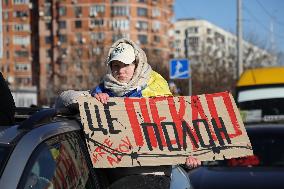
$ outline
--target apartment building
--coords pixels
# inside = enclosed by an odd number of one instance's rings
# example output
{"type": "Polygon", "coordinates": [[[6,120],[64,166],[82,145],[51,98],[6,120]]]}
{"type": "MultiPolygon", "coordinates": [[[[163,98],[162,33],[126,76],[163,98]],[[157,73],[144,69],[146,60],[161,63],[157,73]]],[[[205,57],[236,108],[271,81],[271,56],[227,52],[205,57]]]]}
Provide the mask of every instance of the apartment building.
{"type": "Polygon", "coordinates": [[[29,106],[37,103],[37,89],[33,82],[32,71],[33,68],[31,63],[32,61],[32,47],[31,38],[32,34],[31,23],[31,14],[32,4],[27,0],[2,0],[1,3],[2,9],[0,10],[1,18],[0,24],[1,30],[1,48],[0,65],[0,69],[7,81],[14,97],[15,102],[17,106],[29,106]]]}
{"type": "Polygon", "coordinates": [[[154,54],[162,59],[167,60],[171,52],[170,47],[170,41],[171,37],[169,31],[173,26],[172,20],[173,14],[173,0],[111,0],[107,1],[103,0],[38,0],[38,29],[39,37],[38,43],[39,47],[38,52],[38,56],[34,59],[38,59],[37,74],[40,93],[40,102],[45,103],[51,101],[60,91],[72,88],[80,90],[85,89],[89,89],[98,84],[105,69],[104,61],[105,61],[108,49],[113,42],[122,37],[126,37],[131,39],[138,43],[148,53],[154,54]]]}
{"type": "MultiPolygon", "coordinates": [[[[174,25],[175,34],[174,49],[174,56],[183,58],[186,57],[190,59],[193,64],[205,64],[207,58],[213,58],[224,64],[224,67],[231,69],[235,69],[237,64],[237,36],[205,20],[193,19],[179,19],[174,25]]],[[[244,40],[243,41],[243,56],[244,68],[271,66],[276,65],[276,56],[263,49],[256,46],[244,40]]]]}

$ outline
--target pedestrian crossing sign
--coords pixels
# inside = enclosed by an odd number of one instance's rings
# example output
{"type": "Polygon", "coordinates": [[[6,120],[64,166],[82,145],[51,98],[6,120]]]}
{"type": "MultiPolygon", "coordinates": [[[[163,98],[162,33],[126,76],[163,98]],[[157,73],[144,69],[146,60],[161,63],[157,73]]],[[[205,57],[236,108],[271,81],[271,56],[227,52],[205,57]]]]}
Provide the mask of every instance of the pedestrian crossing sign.
{"type": "Polygon", "coordinates": [[[190,64],[188,59],[172,59],[169,66],[170,68],[170,79],[188,79],[190,76],[190,64]]]}

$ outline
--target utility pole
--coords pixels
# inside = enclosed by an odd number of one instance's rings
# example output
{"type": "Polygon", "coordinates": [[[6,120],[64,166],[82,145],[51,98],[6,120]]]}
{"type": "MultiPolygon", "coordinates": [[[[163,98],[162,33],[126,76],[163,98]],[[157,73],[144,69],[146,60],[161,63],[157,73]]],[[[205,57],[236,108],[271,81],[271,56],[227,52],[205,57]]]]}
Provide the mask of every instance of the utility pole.
{"type": "Polygon", "coordinates": [[[242,2],[241,0],[237,0],[237,78],[239,78],[243,71],[243,54],[242,41],[242,2]]]}

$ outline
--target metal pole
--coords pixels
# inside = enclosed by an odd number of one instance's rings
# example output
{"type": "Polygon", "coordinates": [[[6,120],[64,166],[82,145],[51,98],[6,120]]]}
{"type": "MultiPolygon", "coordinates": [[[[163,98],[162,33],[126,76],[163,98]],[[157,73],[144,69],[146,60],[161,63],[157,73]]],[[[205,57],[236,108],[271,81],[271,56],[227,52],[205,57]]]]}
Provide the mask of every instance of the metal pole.
{"type": "Polygon", "coordinates": [[[237,58],[238,62],[237,69],[237,78],[238,76],[239,78],[243,71],[243,57],[242,52],[243,54],[242,45],[242,2],[241,0],[237,0],[237,58]]]}

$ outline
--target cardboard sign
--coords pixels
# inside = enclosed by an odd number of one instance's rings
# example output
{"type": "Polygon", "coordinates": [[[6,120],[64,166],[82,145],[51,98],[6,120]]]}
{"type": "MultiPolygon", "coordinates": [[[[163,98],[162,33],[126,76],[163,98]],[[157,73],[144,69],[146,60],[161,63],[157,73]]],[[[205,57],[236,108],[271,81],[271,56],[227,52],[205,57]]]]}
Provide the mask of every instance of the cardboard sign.
{"type": "Polygon", "coordinates": [[[232,95],[227,92],[212,94],[206,94],[198,96],[163,97],[149,98],[110,98],[107,104],[102,104],[93,97],[80,97],[78,100],[80,111],[81,121],[84,127],[87,144],[94,168],[101,168],[164,165],[184,164],[187,156],[194,156],[202,161],[207,160],[215,160],[253,155],[253,153],[251,145],[232,95]]]}

